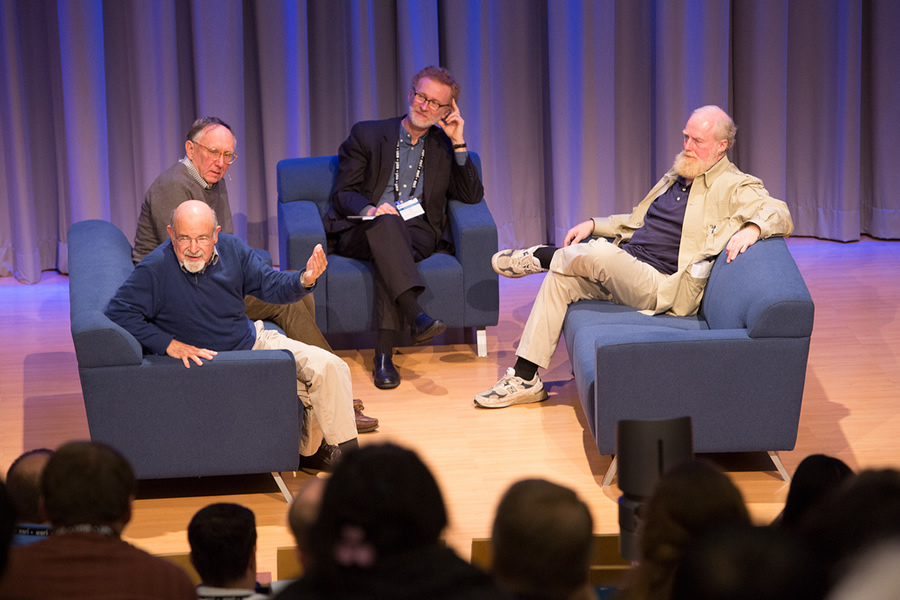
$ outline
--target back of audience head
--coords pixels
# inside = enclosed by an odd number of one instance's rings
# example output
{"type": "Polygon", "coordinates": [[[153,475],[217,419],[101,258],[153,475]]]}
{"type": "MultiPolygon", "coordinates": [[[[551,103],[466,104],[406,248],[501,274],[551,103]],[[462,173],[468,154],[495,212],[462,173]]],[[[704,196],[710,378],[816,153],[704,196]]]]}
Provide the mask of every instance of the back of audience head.
{"type": "Polygon", "coordinates": [[[709,532],[722,527],[751,525],[749,515],[740,492],[726,475],[717,467],[707,461],[695,460],[677,465],[662,475],[647,503],[640,508],[639,546],[642,558],[637,567],[629,573],[624,590],[627,598],[668,598],[671,592],[672,578],[688,544],[709,532]]]}
{"type": "Polygon", "coordinates": [[[712,531],[689,544],[674,576],[671,600],[765,600],[769,599],[822,600],[826,591],[825,580],[812,550],[803,539],[784,529],[745,525],[712,531]]]}
{"type": "Polygon", "coordinates": [[[593,521],[588,507],[572,490],[544,480],[530,479],[514,483],[502,498],[498,506],[492,530],[493,557],[492,570],[499,587],[511,593],[534,596],[549,599],[566,599],[588,584],[592,546],[593,521]]]}
{"type": "Polygon", "coordinates": [[[311,559],[310,532],[318,516],[326,482],[324,479],[313,477],[303,484],[294,497],[288,513],[288,522],[297,544],[298,554],[301,565],[308,569],[311,559]]]}
{"type": "Polygon", "coordinates": [[[900,471],[892,469],[862,471],[812,509],[802,523],[799,530],[816,546],[833,583],[843,576],[854,559],[877,544],[900,537],[900,471]]]}
{"type": "Polygon", "coordinates": [[[256,563],[255,559],[257,535],[254,513],[249,509],[238,504],[226,503],[215,503],[202,508],[194,515],[189,524],[187,533],[191,549],[190,558],[204,585],[222,588],[236,587],[237,583],[249,579],[255,581],[256,563]]]}
{"type": "Polygon", "coordinates": [[[725,525],[750,523],[749,514],[740,492],[728,477],[717,466],[702,460],[694,460],[677,465],[661,477],[654,491],[640,515],[643,523],[639,543],[643,559],[665,559],[670,556],[678,556],[686,543],[706,532],[725,525]]]}
{"type": "Polygon", "coordinates": [[[344,456],[325,486],[318,518],[310,531],[310,545],[316,577],[327,579],[337,577],[341,569],[349,567],[370,567],[382,559],[435,544],[447,523],[447,515],[441,492],[432,474],[415,452],[392,444],[376,444],[363,447],[344,456]]]}
{"type": "Polygon", "coordinates": [[[900,587],[900,537],[886,542],[880,543],[854,557],[850,562],[846,573],[842,576],[828,596],[828,600],[896,600],[900,587]]]}
{"type": "Polygon", "coordinates": [[[19,456],[8,469],[6,479],[8,493],[17,515],[17,522],[36,524],[43,523],[45,519],[40,510],[40,481],[43,470],[53,453],[51,449],[41,448],[28,451],[19,456]]]}
{"type": "Polygon", "coordinates": [[[844,462],[837,458],[821,454],[806,456],[796,469],[790,487],[784,509],[778,522],[782,527],[793,528],[797,527],[808,511],[825,497],[836,490],[847,480],[853,476],[853,471],[844,462]]]}
{"type": "Polygon", "coordinates": [[[16,516],[15,510],[8,494],[6,485],[0,479],[0,579],[2,579],[7,564],[8,554],[12,541],[16,516]]]}
{"type": "Polygon", "coordinates": [[[66,443],[56,450],[45,466],[41,480],[42,505],[47,518],[54,528],[84,525],[112,527],[119,534],[131,517],[131,503],[134,494],[135,478],[132,467],[120,453],[108,445],[90,441],[75,441],[66,443]]]}

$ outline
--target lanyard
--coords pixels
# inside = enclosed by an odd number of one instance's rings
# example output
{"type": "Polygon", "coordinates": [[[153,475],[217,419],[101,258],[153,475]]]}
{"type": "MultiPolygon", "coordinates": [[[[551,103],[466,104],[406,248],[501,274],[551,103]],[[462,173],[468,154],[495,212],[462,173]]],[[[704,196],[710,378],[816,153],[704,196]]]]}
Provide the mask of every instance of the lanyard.
{"type": "MultiPolygon", "coordinates": [[[[394,189],[395,203],[398,203],[400,199],[399,180],[400,146],[400,140],[398,139],[397,145],[395,151],[394,176],[394,189]]],[[[423,165],[425,152],[424,143],[423,144],[423,148],[419,159],[417,168],[409,195],[410,199],[413,197],[417,188],[423,165]]]]}

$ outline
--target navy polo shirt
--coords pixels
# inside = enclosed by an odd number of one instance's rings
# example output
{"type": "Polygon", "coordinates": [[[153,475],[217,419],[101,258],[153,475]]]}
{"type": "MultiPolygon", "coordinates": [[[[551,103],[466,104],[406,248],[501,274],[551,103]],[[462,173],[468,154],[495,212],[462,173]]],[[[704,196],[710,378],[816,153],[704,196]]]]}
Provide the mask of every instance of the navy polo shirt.
{"type": "Polygon", "coordinates": [[[635,258],[652,266],[665,275],[671,275],[677,271],[679,250],[686,205],[691,187],[680,175],[669,188],[652,202],[646,214],[643,226],[634,232],[630,241],[622,246],[623,250],[635,258]]]}

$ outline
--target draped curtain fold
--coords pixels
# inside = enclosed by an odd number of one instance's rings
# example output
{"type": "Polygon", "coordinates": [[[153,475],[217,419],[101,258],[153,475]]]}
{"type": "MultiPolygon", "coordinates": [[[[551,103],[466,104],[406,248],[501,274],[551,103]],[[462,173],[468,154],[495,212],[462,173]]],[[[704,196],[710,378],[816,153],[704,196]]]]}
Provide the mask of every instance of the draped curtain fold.
{"type": "Polygon", "coordinates": [[[628,212],[668,167],[681,146],[681,130],[692,109],[713,102],[728,110],[740,128],[731,158],[743,170],[763,178],[771,194],[788,202],[798,234],[851,242],[866,234],[888,239],[900,239],[900,171],[893,166],[890,151],[900,132],[900,83],[894,62],[900,51],[900,3],[887,0],[273,0],[0,0],[0,275],[35,283],[46,269],[66,270],[66,230],[73,221],[106,218],[133,236],[144,192],[156,176],[184,154],[184,136],[195,117],[214,114],[229,123],[236,133],[238,159],[226,176],[237,235],[277,256],[276,163],[288,157],[334,154],[353,122],[404,114],[412,73],[429,64],[446,65],[460,82],[466,142],[482,156],[486,194],[504,247],[560,242],[570,226],[591,216],[628,212]]]}

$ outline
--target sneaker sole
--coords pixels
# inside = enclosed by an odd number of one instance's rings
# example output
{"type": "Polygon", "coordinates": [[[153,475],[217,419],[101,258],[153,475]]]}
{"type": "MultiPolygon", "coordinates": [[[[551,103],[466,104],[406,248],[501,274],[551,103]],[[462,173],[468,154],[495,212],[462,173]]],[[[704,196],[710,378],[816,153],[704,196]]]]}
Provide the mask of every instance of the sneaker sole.
{"type": "Polygon", "coordinates": [[[509,251],[503,251],[493,254],[491,261],[492,269],[499,275],[509,278],[520,278],[526,276],[528,273],[519,273],[509,270],[505,270],[499,267],[498,262],[499,258],[509,256],[511,256],[512,252],[511,250],[509,251]]]}
{"type": "Polygon", "coordinates": [[[480,403],[477,398],[474,401],[476,405],[482,408],[490,409],[503,408],[515,405],[541,402],[545,400],[549,397],[546,389],[542,389],[540,394],[521,397],[507,403],[487,405],[480,403]]]}

